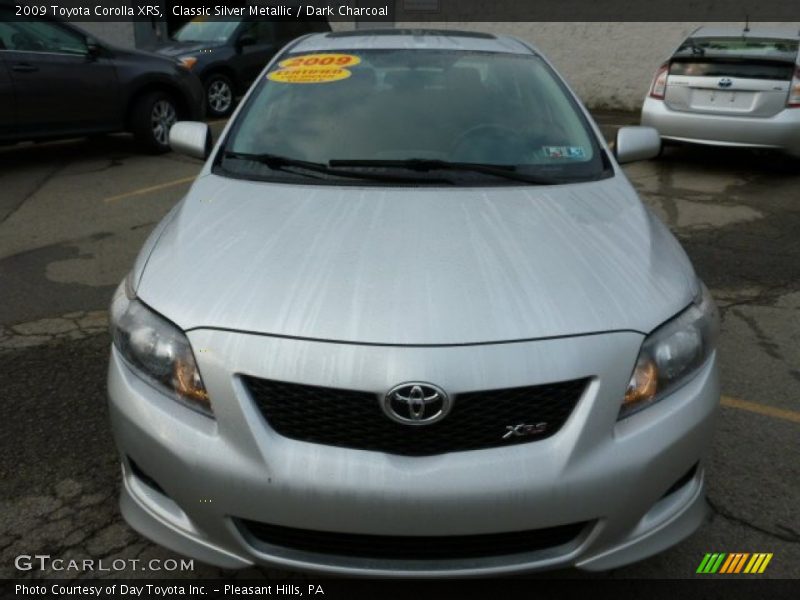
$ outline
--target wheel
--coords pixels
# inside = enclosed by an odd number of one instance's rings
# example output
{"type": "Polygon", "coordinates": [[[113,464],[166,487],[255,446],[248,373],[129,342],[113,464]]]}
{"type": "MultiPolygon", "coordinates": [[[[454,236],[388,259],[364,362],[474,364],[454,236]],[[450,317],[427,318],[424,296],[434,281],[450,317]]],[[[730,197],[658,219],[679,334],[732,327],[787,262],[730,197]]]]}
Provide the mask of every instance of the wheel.
{"type": "Polygon", "coordinates": [[[138,143],[147,151],[153,153],[161,153],[169,151],[169,131],[171,127],[178,119],[178,110],[174,100],[167,92],[154,92],[144,96],[138,100],[133,109],[131,117],[132,131],[138,143]]]}
{"type": "Polygon", "coordinates": [[[209,116],[216,118],[225,117],[230,113],[233,107],[234,96],[233,91],[233,84],[230,78],[222,74],[213,74],[205,81],[206,99],[207,107],[209,116]]]}

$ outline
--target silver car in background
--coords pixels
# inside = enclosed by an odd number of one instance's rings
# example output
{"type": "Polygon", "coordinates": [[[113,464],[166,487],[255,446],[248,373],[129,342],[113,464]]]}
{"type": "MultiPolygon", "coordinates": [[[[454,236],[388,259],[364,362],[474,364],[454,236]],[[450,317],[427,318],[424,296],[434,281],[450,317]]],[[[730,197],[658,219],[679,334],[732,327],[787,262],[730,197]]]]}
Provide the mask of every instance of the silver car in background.
{"type": "Polygon", "coordinates": [[[657,132],[639,126],[619,130],[613,155],[590,115],[539,51],[516,39],[472,32],[384,30],[316,34],[293,43],[268,64],[212,150],[207,124],[182,121],[171,129],[172,148],[208,160],[188,194],[156,227],[111,303],[112,347],[108,383],[110,415],[122,465],[121,512],[132,527],[171,550],[232,569],[257,564],[335,573],[427,577],[501,574],[573,566],[589,570],[610,569],[660,552],[694,532],[706,514],[704,466],[720,397],[715,348],[718,320],[713,301],[677,241],[640,200],[617,163],[654,157],[661,150],[657,132]]]}
{"type": "Polygon", "coordinates": [[[731,27],[702,27],[691,34],[656,72],[642,110],[641,124],[657,128],[663,140],[719,146],[777,149],[800,159],[800,69],[798,53],[800,34],[797,29],[781,27],[749,27],[744,29],[731,27]]]}

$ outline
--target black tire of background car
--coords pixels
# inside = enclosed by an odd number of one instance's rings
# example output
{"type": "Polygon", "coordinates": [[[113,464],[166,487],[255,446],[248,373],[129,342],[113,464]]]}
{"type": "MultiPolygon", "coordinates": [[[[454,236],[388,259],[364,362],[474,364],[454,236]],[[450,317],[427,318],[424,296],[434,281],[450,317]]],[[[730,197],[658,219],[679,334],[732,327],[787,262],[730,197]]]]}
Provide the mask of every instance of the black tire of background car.
{"type": "Polygon", "coordinates": [[[136,101],[131,114],[131,130],[138,144],[146,151],[153,154],[164,153],[170,151],[169,144],[162,144],[155,136],[151,119],[154,107],[159,101],[165,101],[171,104],[179,119],[180,114],[176,103],[171,95],[166,92],[158,91],[146,94],[136,101]]]}
{"type": "Polygon", "coordinates": [[[206,97],[206,107],[208,116],[212,118],[220,118],[228,116],[231,113],[234,106],[234,93],[235,87],[231,79],[227,76],[221,73],[214,73],[204,80],[204,86],[206,97]],[[214,109],[209,100],[209,91],[211,87],[216,81],[225,84],[230,91],[231,97],[231,101],[225,109],[220,111],[214,109]]]}

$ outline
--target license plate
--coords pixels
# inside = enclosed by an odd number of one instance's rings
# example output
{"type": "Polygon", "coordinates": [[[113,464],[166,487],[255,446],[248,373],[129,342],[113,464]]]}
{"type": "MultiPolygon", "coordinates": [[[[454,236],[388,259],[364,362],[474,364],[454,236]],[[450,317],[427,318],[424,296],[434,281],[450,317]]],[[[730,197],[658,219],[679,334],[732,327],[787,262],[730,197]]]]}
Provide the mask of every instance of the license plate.
{"type": "Polygon", "coordinates": [[[752,105],[754,92],[738,91],[706,90],[693,90],[692,97],[692,108],[699,108],[734,109],[749,109],[752,105]]]}

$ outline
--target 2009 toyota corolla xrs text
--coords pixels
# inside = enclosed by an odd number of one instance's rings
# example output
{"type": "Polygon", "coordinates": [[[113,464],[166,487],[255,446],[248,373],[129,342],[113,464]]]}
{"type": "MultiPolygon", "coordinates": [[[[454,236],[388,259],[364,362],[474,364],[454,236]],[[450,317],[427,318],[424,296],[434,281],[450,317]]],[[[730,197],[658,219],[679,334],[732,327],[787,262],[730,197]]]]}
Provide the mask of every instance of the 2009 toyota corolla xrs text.
{"type": "Polygon", "coordinates": [[[714,304],[676,240],[640,201],[618,163],[653,157],[660,151],[657,131],[638,127],[620,129],[612,155],[587,112],[540,52],[518,40],[476,33],[388,30],[318,34],[293,42],[266,67],[212,151],[206,124],[183,122],[172,127],[173,148],[208,160],[190,191],[156,228],[112,301],[112,347],[109,376],[110,415],[123,466],[122,513],[134,528],[166,547],[203,561],[230,568],[259,564],[350,574],[409,576],[489,575],[570,566],[599,571],[641,559],[675,544],[695,530],[705,516],[704,461],[720,399],[715,350],[718,320],[714,304]]]}

